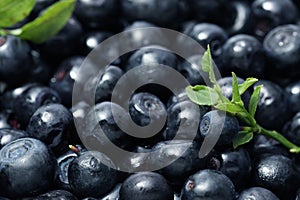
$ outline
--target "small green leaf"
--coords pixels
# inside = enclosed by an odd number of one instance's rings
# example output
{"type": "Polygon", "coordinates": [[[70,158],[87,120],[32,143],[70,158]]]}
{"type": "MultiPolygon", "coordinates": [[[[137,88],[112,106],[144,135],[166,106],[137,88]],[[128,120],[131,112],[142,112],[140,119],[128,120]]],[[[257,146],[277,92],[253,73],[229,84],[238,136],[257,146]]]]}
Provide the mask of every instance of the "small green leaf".
{"type": "Polygon", "coordinates": [[[243,106],[239,104],[235,104],[231,102],[226,102],[228,103],[220,103],[214,106],[216,108],[220,110],[225,111],[233,115],[239,114],[245,116],[248,114],[244,112],[246,111],[245,110],[243,106]]]}
{"type": "Polygon", "coordinates": [[[251,132],[244,131],[240,131],[235,137],[233,140],[233,146],[235,150],[238,146],[240,146],[249,142],[253,139],[253,133],[251,132]]]}
{"type": "Polygon", "coordinates": [[[20,33],[17,35],[23,39],[29,40],[36,43],[42,43],[44,42],[53,36],[64,27],[68,20],[71,16],[75,6],[75,1],[77,0],[61,0],[51,6],[40,16],[33,21],[27,24],[22,27],[20,33]]]}
{"type": "Polygon", "coordinates": [[[255,78],[248,78],[241,84],[239,84],[239,92],[241,96],[250,86],[251,86],[259,80],[255,78]]]}
{"type": "Polygon", "coordinates": [[[260,97],[260,93],[262,86],[263,85],[258,85],[260,86],[255,87],[254,91],[251,96],[249,104],[249,114],[253,117],[254,117],[257,107],[260,97]]]}
{"type": "Polygon", "coordinates": [[[186,89],[186,92],[191,101],[199,105],[204,105],[211,106],[217,104],[218,100],[219,102],[219,97],[217,93],[211,88],[207,86],[202,85],[198,85],[193,87],[192,86],[188,86],[186,89]]]}
{"type": "Polygon", "coordinates": [[[232,74],[232,102],[238,103],[242,103],[242,102],[239,91],[238,82],[236,74],[233,71],[232,74]]]}
{"type": "Polygon", "coordinates": [[[209,44],[207,47],[207,50],[202,57],[201,66],[202,66],[202,70],[205,72],[209,73],[209,78],[212,83],[216,85],[217,83],[214,72],[213,67],[212,58],[209,44]]]}
{"type": "Polygon", "coordinates": [[[35,0],[0,0],[0,27],[6,27],[6,28],[16,24],[17,22],[21,21],[30,14],[35,4],[35,0]]]}

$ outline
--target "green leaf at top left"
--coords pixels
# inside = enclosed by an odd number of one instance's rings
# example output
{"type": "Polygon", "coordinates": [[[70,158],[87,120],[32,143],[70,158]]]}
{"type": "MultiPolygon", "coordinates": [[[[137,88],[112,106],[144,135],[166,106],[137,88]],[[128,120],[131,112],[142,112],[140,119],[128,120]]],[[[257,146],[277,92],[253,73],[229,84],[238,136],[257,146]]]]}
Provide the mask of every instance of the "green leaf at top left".
{"type": "Polygon", "coordinates": [[[0,27],[5,28],[12,26],[26,18],[30,13],[34,7],[35,3],[35,0],[0,0],[0,27]]]}
{"type": "Polygon", "coordinates": [[[22,27],[20,29],[12,30],[10,33],[18,36],[23,39],[31,41],[37,43],[42,43],[46,41],[59,32],[64,26],[67,22],[71,16],[75,7],[76,0],[60,0],[52,5],[44,11],[42,15],[38,17],[34,20],[26,24],[22,27]]]}

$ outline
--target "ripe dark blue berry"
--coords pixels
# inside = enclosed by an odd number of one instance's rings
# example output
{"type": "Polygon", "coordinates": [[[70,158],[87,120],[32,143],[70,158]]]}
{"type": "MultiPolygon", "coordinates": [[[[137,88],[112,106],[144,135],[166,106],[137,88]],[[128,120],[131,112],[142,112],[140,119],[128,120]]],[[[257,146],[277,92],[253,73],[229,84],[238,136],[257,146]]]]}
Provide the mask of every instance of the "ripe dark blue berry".
{"type": "Polygon", "coordinates": [[[300,103],[299,105],[300,99],[300,81],[299,81],[289,84],[286,88],[285,86],[285,90],[288,96],[287,98],[289,102],[289,109],[292,110],[293,113],[300,111],[300,103]]]}
{"type": "Polygon", "coordinates": [[[289,140],[298,145],[300,145],[300,111],[297,113],[296,113],[294,117],[286,123],[285,127],[284,125],[283,133],[289,140]]]}
{"type": "Polygon", "coordinates": [[[105,155],[99,152],[93,151],[88,151],[82,153],[79,157],[75,158],[73,162],[69,165],[68,174],[69,174],[68,178],[71,189],[73,193],[80,197],[94,197],[98,198],[110,191],[113,188],[117,181],[117,171],[115,170],[115,166],[111,160],[105,155]]]}
{"type": "Polygon", "coordinates": [[[235,191],[234,186],[230,179],[219,171],[211,170],[202,170],[190,176],[187,180],[182,190],[182,200],[192,200],[196,199],[203,200],[230,200],[234,199],[235,195],[235,191]]]}
{"type": "Polygon", "coordinates": [[[44,192],[49,189],[54,180],[57,164],[55,159],[53,155],[46,145],[40,141],[35,139],[29,138],[21,138],[10,143],[3,147],[0,151],[0,177],[1,195],[11,198],[26,197],[36,195],[44,192]]]}
{"type": "Polygon", "coordinates": [[[64,190],[53,190],[51,191],[50,191],[46,193],[40,195],[34,198],[31,199],[34,200],[47,200],[51,199],[68,200],[77,200],[77,199],[73,194],[68,191],[64,190]]]}
{"type": "Polygon", "coordinates": [[[11,142],[20,138],[23,138],[28,136],[27,132],[10,128],[0,128],[0,149],[4,147],[7,144],[11,142]]]}
{"type": "Polygon", "coordinates": [[[132,175],[125,180],[120,189],[120,200],[130,200],[134,199],[145,200],[173,200],[173,192],[169,185],[168,184],[165,178],[159,174],[151,172],[141,172],[133,175],[132,175]]]}
{"type": "Polygon", "coordinates": [[[241,194],[239,196],[238,200],[245,200],[249,199],[254,200],[279,200],[279,198],[273,193],[271,191],[261,187],[251,187],[241,192],[241,194]]]}

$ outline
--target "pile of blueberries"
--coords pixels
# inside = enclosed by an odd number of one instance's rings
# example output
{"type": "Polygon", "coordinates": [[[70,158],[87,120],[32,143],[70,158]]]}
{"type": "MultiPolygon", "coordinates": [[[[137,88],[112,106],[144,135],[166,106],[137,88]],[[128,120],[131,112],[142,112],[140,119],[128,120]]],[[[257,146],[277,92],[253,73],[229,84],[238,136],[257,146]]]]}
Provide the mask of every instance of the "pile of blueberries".
{"type": "MultiPolygon", "coordinates": [[[[238,74],[240,84],[248,77],[255,77],[260,79],[254,86],[263,84],[256,115],[257,122],[265,128],[278,131],[295,144],[300,145],[300,2],[296,0],[107,0],[77,0],[74,13],[62,30],[52,38],[42,44],[35,44],[9,35],[0,37],[0,199],[22,199],[26,200],[55,199],[71,200],[76,199],[95,200],[245,200],[295,200],[300,198],[300,156],[292,153],[276,141],[262,135],[256,135],[251,142],[236,149],[232,145],[233,138],[244,124],[233,116],[226,115],[223,130],[215,147],[203,158],[199,158],[199,151],[206,134],[212,134],[224,113],[205,106],[198,106],[189,100],[184,90],[178,95],[174,95],[168,88],[155,84],[147,84],[137,89],[132,95],[128,104],[131,118],[140,127],[150,125],[152,118],[167,121],[158,133],[148,138],[136,138],[123,131],[117,124],[112,111],[123,112],[121,106],[110,101],[113,90],[119,79],[128,71],[141,65],[163,64],[173,68],[185,76],[191,85],[204,84],[200,53],[185,60],[161,46],[155,45],[155,38],[166,38],[159,44],[171,42],[165,34],[157,30],[142,34],[138,28],[162,27],[178,31],[192,38],[204,47],[210,44],[213,58],[223,78],[218,80],[224,95],[231,98],[232,90],[230,75],[232,71],[238,74]],[[102,41],[125,30],[132,30],[131,41],[144,47],[123,55],[106,67],[101,77],[82,81],[77,73],[86,56],[102,41]],[[74,120],[80,121],[87,135],[97,135],[98,151],[85,147],[75,127],[74,120]],[[72,103],[73,84],[78,82],[83,95],[87,97],[84,101],[72,103]],[[129,152],[128,156],[115,158],[110,147],[111,143],[129,152]],[[175,161],[164,167],[158,167],[167,160],[175,161]],[[96,131],[99,124],[105,135],[96,131]],[[87,98],[95,92],[95,100],[87,98]],[[149,166],[156,166],[157,170],[151,171],[149,166]],[[96,85],[96,91],[92,90],[90,85],[96,85]],[[96,116],[97,124],[93,123],[96,116]],[[95,101],[95,106],[89,105],[95,101]],[[160,154],[150,154],[155,151],[160,154]],[[127,168],[126,172],[119,170],[127,168]]],[[[33,19],[57,0],[37,0],[34,10],[20,25],[33,19]]],[[[250,93],[245,92],[242,97],[246,106],[249,102],[250,93]]],[[[91,73],[97,72],[97,66],[93,66],[91,73]]],[[[163,77],[169,78],[167,74],[161,73],[163,77]]],[[[95,138],[89,138],[92,143],[95,138]]]]}

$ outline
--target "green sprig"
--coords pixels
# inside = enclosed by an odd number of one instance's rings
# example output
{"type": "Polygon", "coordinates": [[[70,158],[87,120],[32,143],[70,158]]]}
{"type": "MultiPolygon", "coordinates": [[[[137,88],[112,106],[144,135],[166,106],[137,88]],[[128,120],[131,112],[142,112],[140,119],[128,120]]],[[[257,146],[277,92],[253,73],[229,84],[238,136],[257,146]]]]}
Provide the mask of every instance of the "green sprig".
{"type": "Polygon", "coordinates": [[[289,149],[291,153],[300,153],[300,147],[294,144],[288,140],[282,135],[276,131],[272,130],[268,130],[262,127],[256,122],[255,118],[255,114],[258,104],[260,97],[260,92],[263,85],[256,86],[251,96],[249,104],[248,109],[246,109],[241,97],[242,94],[255,83],[259,80],[255,78],[247,78],[242,84],[238,84],[238,82],[236,74],[232,72],[232,99],[231,101],[226,97],[222,94],[222,91],[215,77],[213,66],[213,63],[210,51],[209,44],[207,50],[204,54],[202,58],[202,70],[208,73],[210,82],[213,84],[213,87],[205,86],[204,85],[188,86],[186,90],[188,97],[195,103],[201,105],[212,106],[219,110],[225,111],[230,114],[235,116],[248,125],[247,127],[243,127],[236,136],[233,141],[233,147],[236,148],[251,141],[254,135],[254,133],[258,134],[262,134],[272,138],[276,140],[289,149]]]}

